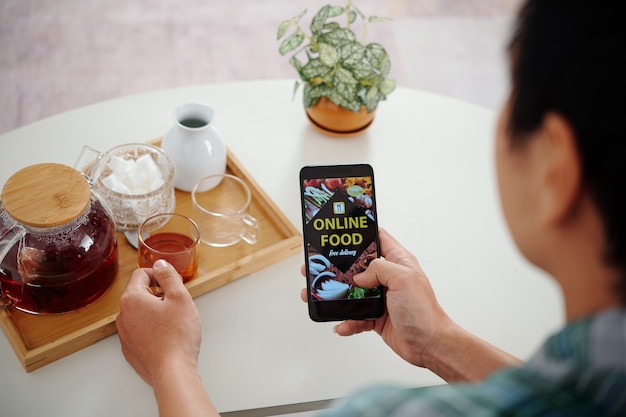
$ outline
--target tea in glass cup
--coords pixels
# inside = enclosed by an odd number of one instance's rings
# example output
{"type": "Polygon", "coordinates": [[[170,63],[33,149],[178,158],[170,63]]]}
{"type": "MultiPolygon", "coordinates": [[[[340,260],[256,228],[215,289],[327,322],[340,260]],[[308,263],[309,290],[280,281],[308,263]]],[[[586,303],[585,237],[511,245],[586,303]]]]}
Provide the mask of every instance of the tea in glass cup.
{"type": "Polygon", "coordinates": [[[184,282],[188,282],[197,273],[198,261],[197,245],[200,240],[200,232],[196,223],[191,219],[183,215],[172,213],[151,216],[142,223],[138,231],[138,266],[142,268],[151,268],[157,259],[163,259],[173,266],[181,276],[184,282]]]}

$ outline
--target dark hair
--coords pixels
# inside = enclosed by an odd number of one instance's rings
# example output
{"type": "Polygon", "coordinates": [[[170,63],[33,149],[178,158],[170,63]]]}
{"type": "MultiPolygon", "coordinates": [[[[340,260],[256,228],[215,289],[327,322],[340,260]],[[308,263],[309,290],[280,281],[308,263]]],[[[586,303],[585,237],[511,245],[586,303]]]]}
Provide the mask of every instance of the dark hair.
{"type": "Polygon", "coordinates": [[[620,294],[626,304],[626,171],[625,105],[626,99],[624,54],[626,37],[623,20],[624,3],[620,0],[592,1],[584,0],[528,0],[521,8],[509,46],[512,89],[510,106],[511,110],[508,128],[514,143],[520,143],[540,126],[547,112],[557,112],[569,122],[575,134],[582,164],[583,179],[591,191],[594,202],[603,220],[607,246],[605,262],[621,271],[620,294]]]}

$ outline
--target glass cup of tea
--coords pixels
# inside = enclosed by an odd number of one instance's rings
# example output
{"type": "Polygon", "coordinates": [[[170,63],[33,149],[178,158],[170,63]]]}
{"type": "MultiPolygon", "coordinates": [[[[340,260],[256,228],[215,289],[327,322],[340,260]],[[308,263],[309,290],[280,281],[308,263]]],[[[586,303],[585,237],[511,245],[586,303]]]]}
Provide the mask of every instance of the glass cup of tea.
{"type": "Polygon", "coordinates": [[[251,202],[251,191],[248,185],[238,177],[228,174],[207,176],[198,181],[192,191],[193,218],[197,223],[201,232],[201,242],[216,247],[223,247],[232,245],[242,240],[251,245],[257,243],[259,236],[259,222],[247,212],[251,202]]]}
{"type": "Polygon", "coordinates": [[[190,218],[180,214],[170,213],[153,215],[146,219],[138,229],[138,266],[142,268],[151,268],[157,259],[163,259],[173,266],[181,276],[184,282],[188,282],[197,273],[198,261],[197,245],[200,240],[200,232],[196,223],[190,218]]]}

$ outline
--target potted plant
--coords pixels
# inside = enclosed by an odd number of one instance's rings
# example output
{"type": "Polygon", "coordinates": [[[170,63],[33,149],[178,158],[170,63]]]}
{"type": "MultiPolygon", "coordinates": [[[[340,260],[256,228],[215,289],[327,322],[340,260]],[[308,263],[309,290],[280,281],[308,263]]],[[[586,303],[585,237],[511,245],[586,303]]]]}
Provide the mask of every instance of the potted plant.
{"type": "Polygon", "coordinates": [[[278,51],[282,56],[292,53],[289,61],[299,74],[301,81],[296,81],[294,92],[303,84],[303,101],[307,114],[314,125],[321,130],[331,134],[344,135],[356,134],[367,128],[372,121],[379,102],[384,99],[394,90],[396,85],[394,80],[387,79],[391,65],[389,57],[385,49],[378,43],[364,44],[371,23],[390,20],[382,17],[365,15],[348,0],[345,6],[325,5],[316,14],[309,25],[310,33],[306,32],[299,22],[307,10],[292,18],[281,23],[278,29],[278,40],[282,40],[278,51]],[[353,28],[359,19],[361,24],[361,37],[357,38],[353,28]],[[340,121],[343,125],[335,126],[329,123],[340,121]]]}

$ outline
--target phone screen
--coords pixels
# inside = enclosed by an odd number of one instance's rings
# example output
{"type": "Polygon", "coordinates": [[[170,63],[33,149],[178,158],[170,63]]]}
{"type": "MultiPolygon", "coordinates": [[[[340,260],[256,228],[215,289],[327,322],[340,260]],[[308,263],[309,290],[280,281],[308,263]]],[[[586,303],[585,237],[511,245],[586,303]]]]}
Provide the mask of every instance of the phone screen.
{"type": "Polygon", "coordinates": [[[379,256],[379,249],[374,177],[372,167],[366,164],[344,165],[305,167],[300,171],[302,210],[309,314],[314,321],[325,321],[351,319],[371,319],[381,316],[384,310],[384,295],[382,287],[362,288],[356,285],[353,279],[354,275],[364,271],[372,260],[379,256]]]}

